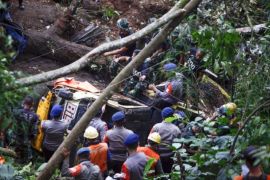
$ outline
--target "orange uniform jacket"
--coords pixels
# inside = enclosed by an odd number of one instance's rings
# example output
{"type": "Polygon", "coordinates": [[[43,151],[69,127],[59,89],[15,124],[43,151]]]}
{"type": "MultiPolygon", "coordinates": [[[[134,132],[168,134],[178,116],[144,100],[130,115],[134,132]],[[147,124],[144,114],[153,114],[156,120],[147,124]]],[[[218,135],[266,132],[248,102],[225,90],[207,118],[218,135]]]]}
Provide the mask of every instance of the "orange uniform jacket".
{"type": "MultiPolygon", "coordinates": [[[[152,169],[155,170],[155,174],[157,175],[159,174],[163,174],[162,166],[161,163],[160,159],[160,155],[153,150],[149,147],[138,147],[137,150],[137,152],[142,152],[149,158],[153,158],[155,160],[152,166],[152,169]]],[[[155,175],[153,174],[147,174],[150,176],[155,175]]]]}
{"type": "Polygon", "coordinates": [[[103,172],[107,171],[107,166],[108,150],[108,145],[105,143],[98,143],[100,144],[90,145],[89,148],[91,153],[90,154],[90,160],[93,164],[98,165],[102,173],[105,173],[103,172]]]}

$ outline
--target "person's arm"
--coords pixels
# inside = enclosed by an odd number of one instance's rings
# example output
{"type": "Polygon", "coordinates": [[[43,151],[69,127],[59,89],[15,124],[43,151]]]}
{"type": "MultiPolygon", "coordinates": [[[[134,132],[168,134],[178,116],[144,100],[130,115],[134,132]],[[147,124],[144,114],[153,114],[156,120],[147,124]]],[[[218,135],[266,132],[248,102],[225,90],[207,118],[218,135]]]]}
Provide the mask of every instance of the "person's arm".
{"type": "Polygon", "coordinates": [[[131,57],[127,56],[121,56],[113,60],[116,62],[122,62],[123,61],[128,62],[131,57]]]}
{"type": "Polygon", "coordinates": [[[62,149],[62,154],[65,158],[62,165],[61,171],[61,175],[64,177],[74,177],[78,176],[81,172],[82,168],[82,166],[83,165],[79,164],[71,168],[69,168],[69,157],[70,151],[65,148],[62,149]]]}
{"type": "Polygon", "coordinates": [[[123,180],[130,180],[130,174],[128,169],[126,165],[125,166],[125,162],[122,166],[121,174],[122,172],[124,175],[124,176],[123,180]]]}
{"type": "Polygon", "coordinates": [[[124,47],[111,51],[104,53],[104,56],[109,56],[119,54],[128,50],[128,48],[127,47],[124,47]]]}
{"type": "Polygon", "coordinates": [[[164,174],[164,172],[162,166],[161,161],[159,158],[158,160],[155,167],[155,175],[159,175],[164,174]]]}
{"type": "Polygon", "coordinates": [[[108,129],[108,127],[106,123],[105,123],[100,130],[100,139],[103,140],[104,140],[105,135],[108,129]]]}
{"type": "Polygon", "coordinates": [[[64,177],[72,177],[71,174],[71,172],[69,170],[69,157],[66,157],[63,162],[62,165],[61,171],[61,175],[64,177]]]}
{"type": "Polygon", "coordinates": [[[34,117],[32,124],[33,122],[32,126],[32,130],[31,134],[35,137],[37,136],[38,132],[39,117],[36,115],[35,114],[35,119],[34,117]]]}
{"type": "Polygon", "coordinates": [[[109,142],[109,140],[106,134],[105,135],[103,139],[103,142],[108,144],[109,142]]]}

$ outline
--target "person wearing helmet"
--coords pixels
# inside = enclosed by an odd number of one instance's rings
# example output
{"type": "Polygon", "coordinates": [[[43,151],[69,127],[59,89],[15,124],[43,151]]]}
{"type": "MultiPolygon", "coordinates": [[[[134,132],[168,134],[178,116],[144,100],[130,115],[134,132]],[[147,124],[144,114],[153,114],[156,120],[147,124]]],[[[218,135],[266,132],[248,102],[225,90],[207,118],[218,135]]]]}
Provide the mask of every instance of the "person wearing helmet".
{"type": "Polygon", "coordinates": [[[109,169],[112,169],[115,173],[119,173],[121,170],[122,165],[125,161],[127,157],[127,151],[125,146],[124,143],[125,140],[129,134],[133,133],[132,131],[125,128],[124,126],[125,120],[125,116],[124,112],[120,111],[118,111],[112,115],[112,121],[114,125],[114,127],[106,132],[106,134],[103,141],[107,143],[108,143],[110,154],[111,152],[111,159],[109,163],[109,169]]]}
{"type": "MultiPolygon", "coordinates": [[[[127,56],[131,57],[133,52],[136,48],[136,42],[135,42],[128,45],[119,49],[114,50],[109,52],[104,53],[105,56],[117,55],[120,56],[127,56]]],[[[119,30],[119,34],[120,38],[123,38],[128,36],[132,34],[133,33],[130,27],[129,28],[129,23],[127,19],[125,18],[119,18],[117,22],[117,26],[119,30]]]]}
{"type": "Polygon", "coordinates": [[[172,168],[173,162],[172,158],[174,154],[172,150],[169,147],[167,147],[172,145],[174,139],[179,137],[181,136],[181,132],[177,126],[171,123],[171,118],[174,118],[174,111],[173,109],[169,107],[165,107],[162,111],[161,113],[163,120],[161,123],[158,123],[154,125],[150,132],[151,133],[158,132],[161,137],[162,144],[159,147],[158,152],[160,155],[162,166],[165,173],[170,173],[172,168]]]}
{"type": "Polygon", "coordinates": [[[259,160],[258,162],[258,158],[255,157],[255,155],[258,151],[258,148],[254,146],[249,146],[244,150],[243,155],[244,158],[246,163],[245,164],[248,169],[247,168],[247,172],[243,172],[241,176],[236,176],[235,175],[234,180],[270,180],[270,175],[268,175],[263,172],[263,168],[262,168],[259,160]]]}
{"type": "Polygon", "coordinates": [[[174,75],[174,79],[173,77],[172,79],[167,81],[165,85],[165,91],[160,91],[154,84],[150,84],[148,88],[151,90],[153,90],[155,92],[156,98],[154,102],[153,101],[153,106],[160,108],[165,108],[163,107],[171,106],[178,102],[182,97],[183,93],[183,86],[182,75],[178,73],[175,73],[175,69],[177,68],[177,65],[173,63],[168,63],[163,66],[164,71],[169,75],[170,74],[174,75]]]}
{"type": "Polygon", "coordinates": [[[161,136],[156,132],[152,133],[150,133],[148,137],[148,145],[147,145],[144,147],[138,147],[137,150],[139,152],[143,152],[149,159],[152,158],[154,159],[154,162],[151,169],[153,169],[155,171],[154,174],[149,174],[149,176],[156,175],[164,174],[163,173],[163,171],[161,162],[159,154],[158,155],[157,151],[159,147],[160,142],[161,144],[161,136]]]}
{"type": "Polygon", "coordinates": [[[108,127],[106,122],[101,119],[101,117],[104,111],[104,108],[100,109],[99,111],[91,121],[90,120],[89,126],[91,126],[97,129],[99,136],[101,142],[103,140],[107,130],[108,130],[108,127]]]}
{"type": "Polygon", "coordinates": [[[230,120],[230,125],[234,124],[236,120],[236,115],[237,105],[234,103],[230,102],[228,103],[223,105],[219,107],[215,113],[214,113],[212,117],[208,118],[209,121],[216,120],[218,116],[219,117],[223,116],[227,118],[228,118],[229,122],[230,120]]]}
{"type": "Polygon", "coordinates": [[[48,162],[51,157],[63,141],[64,139],[64,135],[66,132],[68,124],[65,121],[61,120],[61,116],[63,111],[63,107],[60,105],[54,105],[50,113],[51,120],[48,120],[42,121],[41,127],[44,134],[43,146],[42,148],[45,159],[45,162],[48,162]]]}
{"type": "Polygon", "coordinates": [[[38,125],[38,117],[32,110],[33,105],[34,101],[32,97],[30,96],[26,96],[23,101],[23,105],[22,103],[23,108],[15,109],[13,112],[15,119],[16,120],[12,123],[13,127],[14,139],[15,151],[17,154],[19,158],[18,157],[18,162],[22,162],[23,163],[28,162],[32,159],[32,155],[31,142],[35,137],[37,135],[38,125]]]}
{"type": "Polygon", "coordinates": [[[130,133],[125,139],[124,143],[127,148],[129,156],[128,157],[124,163],[122,167],[121,173],[123,174],[122,180],[142,180],[143,178],[144,173],[144,169],[148,160],[148,159],[145,154],[141,152],[137,152],[137,148],[139,143],[139,137],[137,134],[133,133],[130,133]]]}
{"type": "Polygon", "coordinates": [[[98,165],[100,169],[103,176],[104,177],[106,177],[108,173],[107,163],[109,159],[110,155],[109,157],[108,145],[105,143],[100,143],[100,139],[99,134],[96,128],[90,126],[85,130],[84,135],[85,141],[84,146],[89,148],[91,152],[90,157],[91,162],[96,165],[98,165]]]}
{"type": "Polygon", "coordinates": [[[66,156],[62,168],[61,173],[63,177],[74,177],[75,180],[103,180],[102,176],[100,172],[100,168],[96,165],[92,164],[89,159],[90,153],[91,155],[91,151],[89,148],[85,147],[81,148],[77,151],[77,160],[79,164],[71,168],[69,168],[69,164],[68,162],[69,158],[66,157],[68,157],[68,153],[64,152],[63,153],[64,156],[66,156]]]}
{"type": "MultiPolygon", "coordinates": [[[[149,65],[148,63],[149,59],[145,59],[144,63],[136,69],[133,69],[133,76],[129,79],[125,81],[125,84],[123,89],[123,93],[126,95],[127,95],[138,98],[138,99],[142,98],[143,94],[142,96],[143,91],[147,89],[148,83],[144,80],[147,78],[148,74],[148,69],[149,65]]],[[[133,53],[132,57],[126,57],[125,61],[126,61],[130,62],[132,59],[133,58],[139,54],[141,50],[139,49],[135,49],[133,53]]]]}

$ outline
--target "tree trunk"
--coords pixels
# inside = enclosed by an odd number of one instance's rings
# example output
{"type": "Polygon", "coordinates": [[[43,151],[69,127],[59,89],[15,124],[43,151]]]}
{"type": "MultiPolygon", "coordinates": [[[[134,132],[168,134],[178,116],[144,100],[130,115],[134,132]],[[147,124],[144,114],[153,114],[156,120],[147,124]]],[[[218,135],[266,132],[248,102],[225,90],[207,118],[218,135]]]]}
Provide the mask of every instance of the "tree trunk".
{"type": "MultiPolygon", "coordinates": [[[[155,22],[151,24],[131,35],[127,37],[117,40],[111,42],[105,43],[95,48],[82,57],[76,61],[68,65],[58,69],[46,72],[28,77],[19,79],[16,81],[19,86],[28,86],[40,83],[49,81],[57,78],[77,71],[83,68],[84,67],[95,58],[105,52],[108,51],[127,45],[151,33],[161,26],[165,24],[171,20],[172,19],[184,13],[185,11],[181,9],[178,9],[174,11],[170,11],[163,16],[155,22]]],[[[12,88],[11,86],[10,89],[12,88]]]]}
{"type": "Polygon", "coordinates": [[[26,50],[37,55],[45,56],[51,59],[54,59],[58,61],[62,62],[66,64],[74,62],[77,59],[84,55],[88,52],[92,50],[92,48],[82,45],[71,42],[61,37],[67,32],[70,27],[70,24],[73,19],[73,16],[76,12],[77,8],[80,4],[81,0],[73,0],[65,13],[61,17],[57,19],[51,27],[47,30],[41,32],[37,31],[27,31],[26,34],[28,37],[28,45],[26,50]]]}
{"type": "Polygon", "coordinates": [[[133,69],[137,67],[144,62],[144,60],[152,54],[159,46],[165,39],[174,28],[178,25],[185,15],[193,10],[202,0],[192,0],[187,4],[188,0],[182,0],[179,6],[174,8],[174,10],[184,7],[186,13],[182,14],[166,25],[150,43],[130,62],[115,78],[103,92],[100,96],[91,106],[85,113],[81,118],[74,128],[57,150],[49,161],[45,168],[38,177],[38,180],[45,180],[50,178],[54,171],[63,159],[62,152],[63,148],[70,149],[73,144],[80,134],[82,134],[93,117],[96,113],[101,107],[112,95],[118,88],[120,83],[132,73],[133,69]]]}
{"type": "Polygon", "coordinates": [[[58,34],[51,33],[51,31],[38,32],[39,31],[28,31],[27,34],[29,38],[28,41],[28,45],[26,51],[28,51],[37,55],[43,55],[49,58],[49,59],[53,59],[63,63],[68,64],[73,62],[87,53],[92,50],[92,48],[82,45],[71,42],[64,39],[57,35],[58,34]]]}

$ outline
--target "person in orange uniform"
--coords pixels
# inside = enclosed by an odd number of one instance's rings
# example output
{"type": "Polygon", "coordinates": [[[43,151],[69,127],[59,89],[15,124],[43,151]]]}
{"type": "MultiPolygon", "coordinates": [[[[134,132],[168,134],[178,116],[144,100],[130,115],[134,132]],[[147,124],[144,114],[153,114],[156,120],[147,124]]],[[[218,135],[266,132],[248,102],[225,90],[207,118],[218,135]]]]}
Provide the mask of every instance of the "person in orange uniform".
{"type": "MultiPolygon", "coordinates": [[[[144,147],[139,147],[137,148],[137,152],[142,152],[149,158],[153,158],[155,160],[152,166],[152,168],[155,172],[155,175],[159,175],[164,173],[163,171],[161,162],[159,154],[156,152],[160,143],[161,143],[161,136],[156,132],[152,133],[150,133],[148,137],[148,145],[144,147]]],[[[154,174],[149,174],[149,176],[152,176],[154,174]]]]}
{"type": "Polygon", "coordinates": [[[84,146],[89,146],[90,152],[90,159],[93,164],[98,165],[100,169],[103,176],[104,177],[106,177],[108,173],[107,163],[110,157],[108,149],[108,145],[105,143],[100,143],[100,138],[97,129],[91,126],[90,126],[85,130],[84,135],[85,141],[84,146]]]}
{"type": "Polygon", "coordinates": [[[73,177],[74,180],[103,180],[102,176],[100,172],[100,168],[96,165],[93,164],[89,159],[90,152],[89,148],[85,147],[84,148],[80,148],[77,152],[77,156],[78,164],[75,166],[71,168],[69,168],[69,161],[68,154],[70,153],[65,150],[63,150],[63,156],[65,156],[66,157],[63,164],[62,168],[61,173],[63,177],[73,177]]]}
{"type": "Polygon", "coordinates": [[[256,163],[257,158],[253,156],[257,152],[257,148],[253,146],[250,146],[246,148],[243,154],[245,159],[247,168],[250,171],[243,175],[234,177],[234,180],[270,180],[270,175],[265,174],[263,171],[261,166],[260,163],[256,163]],[[255,163],[257,164],[254,164],[255,163]]]}

